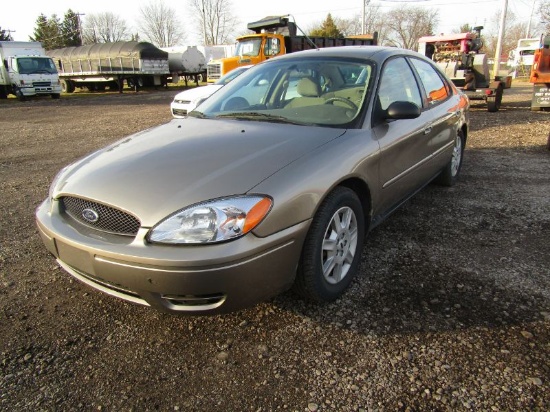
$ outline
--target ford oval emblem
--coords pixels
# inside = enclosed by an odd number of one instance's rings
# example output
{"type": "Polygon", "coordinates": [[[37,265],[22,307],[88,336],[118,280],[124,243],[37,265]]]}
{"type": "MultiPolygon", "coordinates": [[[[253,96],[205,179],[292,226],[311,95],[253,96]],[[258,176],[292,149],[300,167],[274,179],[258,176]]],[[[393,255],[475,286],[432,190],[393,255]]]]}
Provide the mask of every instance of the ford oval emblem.
{"type": "Polygon", "coordinates": [[[91,223],[95,223],[99,220],[99,216],[97,212],[92,209],[87,208],[82,211],[82,216],[84,220],[91,223]]]}

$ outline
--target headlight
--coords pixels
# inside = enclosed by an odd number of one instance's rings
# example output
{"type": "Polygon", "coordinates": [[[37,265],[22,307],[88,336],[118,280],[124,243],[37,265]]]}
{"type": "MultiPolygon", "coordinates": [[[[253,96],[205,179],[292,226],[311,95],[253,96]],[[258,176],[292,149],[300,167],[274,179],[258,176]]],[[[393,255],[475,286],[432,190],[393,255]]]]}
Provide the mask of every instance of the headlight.
{"type": "Polygon", "coordinates": [[[273,201],[270,197],[258,195],[239,196],[214,200],[187,207],[170,216],[151,229],[147,237],[150,242],[174,244],[193,244],[214,243],[233,239],[244,235],[249,232],[261,222],[271,209],[273,201]]]}

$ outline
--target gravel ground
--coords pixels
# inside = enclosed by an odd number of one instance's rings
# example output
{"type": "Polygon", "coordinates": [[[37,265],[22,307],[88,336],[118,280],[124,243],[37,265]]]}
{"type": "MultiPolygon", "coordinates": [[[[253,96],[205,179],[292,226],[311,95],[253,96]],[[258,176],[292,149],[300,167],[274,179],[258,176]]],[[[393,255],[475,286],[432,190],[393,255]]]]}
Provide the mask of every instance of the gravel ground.
{"type": "Polygon", "coordinates": [[[40,99],[22,103],[12,99],[0,101],[0,177],[2,218],[0,228],[0,411],[52,410],[309,411],[392,411],[396,410],[501,411],[550,410],[550,153],[545,146],[550,129],[550,113],[529,111],[531,85],[519,83],[505,93],[502,110],[491,114],[473,101],[471,127],[461,182],[451,189],[430,185],[369,235],[364,249],[361,272],[348,293],[335,303],[319,306],[307,304],[289,292],[250,309],[228,315],[211,317],[180,317],[160,313],[104,295],[78,282],[58,268],[39,240],[33,217],[34,208],[46,197],[50,181],[60,168],[79,157],[123,136],[170,120],[168,105],[176,91],[64,96],[59,101],[40,99]]]}

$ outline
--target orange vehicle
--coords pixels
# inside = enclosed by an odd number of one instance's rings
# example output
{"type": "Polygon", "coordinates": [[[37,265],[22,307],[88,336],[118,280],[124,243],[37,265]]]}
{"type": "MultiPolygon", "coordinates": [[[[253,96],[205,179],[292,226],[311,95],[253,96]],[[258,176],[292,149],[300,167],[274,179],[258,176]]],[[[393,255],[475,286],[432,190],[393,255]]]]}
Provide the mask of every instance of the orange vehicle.
{"type": "Polygon", "coordinates": [[[255,22],[248,23],[247,28],[255,33],[236,38],[237,43],[234,56],[211,61],[207,66],[207,82],[214,82],[230,71],[240,66],[256,64],[273,57],[293,52],[317,48],[352,45],[377,45],[377,33],[365,35],[358,35],[345,38],[296,36],[297,28],[296,23],[289,21],[288,16],[271,16],[255,22]]]}
{"type": "Polygon", "coordinates": [[[535,51],[533,64],[530,75],[530,82],[533,83],[533,93],[531,105],[531,110],[536,111],[543,110],[550,110],[550,35],[542,36],[541,37],[541,47],[535,51]]]}

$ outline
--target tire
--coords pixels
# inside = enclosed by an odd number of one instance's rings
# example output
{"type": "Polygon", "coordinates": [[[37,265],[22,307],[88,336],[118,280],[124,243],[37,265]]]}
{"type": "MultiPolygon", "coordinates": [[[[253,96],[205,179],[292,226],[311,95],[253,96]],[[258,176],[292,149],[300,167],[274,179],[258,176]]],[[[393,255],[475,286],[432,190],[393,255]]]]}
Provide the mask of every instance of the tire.
{"type": "Polygon", "coordinates": [[[8,93],[5,86],[0,86],[0,99],[7,99],[8,97],[8,93]]]}
{"type": "Polygon", "coordinates": [[[65,79],[61,81],[62,91],[65,93],[73,93],[75,90],[75,86],[73,82],[69,80],[65,80],[65,79]]]}
{"type": "Polygon", "coordinates": [[[441,185],[449,187],[454,185],[458,179],[459,174],[461,169],[464,151],[465,144],[465,140],[462,131],[458,131],[455,140],[455,144],[453,148],[453,152],[451,158],[449,162],[445,167],[437,179],[437,183],[441,185]]]}
{"type": "Polygon", "coordinates": [[[60,98],[60,94],[56,93],[52,94],[51,95],[52,99],[58,99],[60,98]]]}
{"type": "Polygon", "coordinates": [[[357,195],[350,189],[343,187],[337,187],[325,198],[314,217],[305,240],[293,290],[306,299],[315,302],[331,302],[341,296],[351,283],[358,270],[364,238],[365,228],[363,208],[357,195]]]}
{"type": "Polygon", "coordinates": [[[21,101],[25,101],[26,100],[26,96],[22,93],[20,89],[16,87],[14,90],[14,93],[17,98],[21,101]]]}

